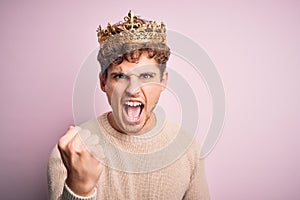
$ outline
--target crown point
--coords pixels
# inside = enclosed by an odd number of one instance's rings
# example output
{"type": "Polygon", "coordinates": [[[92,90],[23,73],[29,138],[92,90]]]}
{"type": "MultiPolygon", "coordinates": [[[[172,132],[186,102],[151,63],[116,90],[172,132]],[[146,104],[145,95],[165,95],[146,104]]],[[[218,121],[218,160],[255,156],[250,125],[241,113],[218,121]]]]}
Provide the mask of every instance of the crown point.
{"type": "Polygon", "coordinates": [[[128,16],[130,17],[134,16],[133,12],[131,11],[133,10],[129,10],[128,16]]]}
{"type": "Polygon", "coordinates": [[[101,27],[100,24],[96,31],[97,32],[99,33],[101,31],[101,27]]]}
{"type": "Polygon", "coordinates": [[[157,25],[156,21],[152,21],[151,24],[151,28],[155,28],[157,25]]]}

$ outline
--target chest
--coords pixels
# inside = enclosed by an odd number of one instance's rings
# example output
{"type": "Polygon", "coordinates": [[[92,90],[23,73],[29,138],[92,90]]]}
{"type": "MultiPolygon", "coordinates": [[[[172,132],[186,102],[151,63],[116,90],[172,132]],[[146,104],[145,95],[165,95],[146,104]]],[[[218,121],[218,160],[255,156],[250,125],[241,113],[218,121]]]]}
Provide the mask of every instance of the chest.
{"type": "Polygon", "coordinates": [[[164,168],[153,172],[145,173],[139,173],[135,174],[122,172],[106,168],[101,175],[98,185],[98,198],[101,199],[167,199],[178,200],[183,198],[185,191],[188,189],[190,181],[191,171],[191,167],[181,160],[179,160],[169,166],[164,168]]]}

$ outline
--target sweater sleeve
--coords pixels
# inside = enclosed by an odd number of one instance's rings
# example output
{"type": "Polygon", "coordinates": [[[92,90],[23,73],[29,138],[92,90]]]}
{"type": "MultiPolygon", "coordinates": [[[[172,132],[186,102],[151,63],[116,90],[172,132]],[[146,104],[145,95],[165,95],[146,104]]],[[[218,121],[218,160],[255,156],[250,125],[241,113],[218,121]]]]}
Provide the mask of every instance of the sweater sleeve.
{"type": "Polygon", "coordinates": [[[48,161],[47,177],[48,179],[48,199],[51,200],[96,200],[96,188],[94,194],[88,197],[82,197],[72,192],[65,183],[65,181],[67,176],[67,172],[65,167],[62,161],[60,154],[56,145],[52,152],[48,161]]]}
{"type": "Polygon", "coordinates": [[[190,183],[188,189],[187,189],[183,198],[185,200],[210,200],[210,196],[208,187],[205,174],[205,160],[200,158],[201,152],[201,145],[200,140],[196,137],[192,145],[188,154],[189,160],[192,167],[190,178],[190,183]]]}
{"type": "Polygon", "coordinates": [[[62,198],[60,199],[65,200],[96,200],[97,189],[95,188],[94,192],[91,196],[85,197],[84,197],[77,195],[71,191],[71,190],[67,185],[65,182],[62,196],[62,198]]]}
{"type": "Polygon", "coordinates": [[[196,164],[196,165],[191,176],[190,183],[189,187],[185,194],[183,199],[186,200],[209,200],[210,198],[208,187],[205,175],[204,162],[204,160],[198,158],[196,164]]]}

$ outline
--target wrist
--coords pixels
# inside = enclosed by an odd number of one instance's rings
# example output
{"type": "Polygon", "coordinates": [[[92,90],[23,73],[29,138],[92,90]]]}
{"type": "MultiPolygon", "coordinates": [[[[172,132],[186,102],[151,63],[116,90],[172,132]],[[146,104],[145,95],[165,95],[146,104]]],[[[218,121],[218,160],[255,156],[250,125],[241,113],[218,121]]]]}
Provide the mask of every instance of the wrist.
{"type": "Polygon", "coordinates": [[[96,200],[97,189],[95,188],[93,189],[93,193],[91,195],[87,196],[82,196],[75,193],[69,188],[66,182],[65,181],[63,192],[61,199],[64,200],[96,200]]]}
{"type": "Polygon", "coordinates": [[[77,195],[84,197],[90,196],[94,194],[95,192],[95,188],[96,188],[94,184],[84,182],[80,181],[73,181],[72,179],[68,178],[67,178],[65,182],[66,187],[70,190],[77,195]]]}

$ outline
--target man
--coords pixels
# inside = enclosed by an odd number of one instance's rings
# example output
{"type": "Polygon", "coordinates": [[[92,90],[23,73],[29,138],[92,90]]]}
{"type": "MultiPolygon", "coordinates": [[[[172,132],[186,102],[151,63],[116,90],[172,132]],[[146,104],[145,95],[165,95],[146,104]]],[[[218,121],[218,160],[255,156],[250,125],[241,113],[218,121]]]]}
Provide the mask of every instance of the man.
{"type": "MultiPolygon", "coordinates": [[[[130,11],[123,21],[113,25],[108,24],[107,29],[98,29],[98,39],[100,46],[98,58],[101,65],[100,84],[102,91],[106,93],[112,111],[104,114],[77,127],[71,126],[59,141],[57,146],[51,154],[48,165],[48,178],[49,196],[50,200],[59,199],[167,199],[173,200],[186,199],[210,199],[205,178],[203,162],[200,158],[199,143],[194,139],[178,154],[157,154],[170,147],[175,153],[178,148],[172,146],[174,140],[183,130],[177,125],[168,121],[164,123],[153,111],[159,99],[161,93],[167,85],[168,75],[166,68],[166,64],[169,58],[170,50],[166,43],[166,31],[163,22],[159,25],[154,22],[142,19],[136,16],[130,11]]],[[[187,132],[182,139],[182,144],[190,138],[187,132]]]]}

